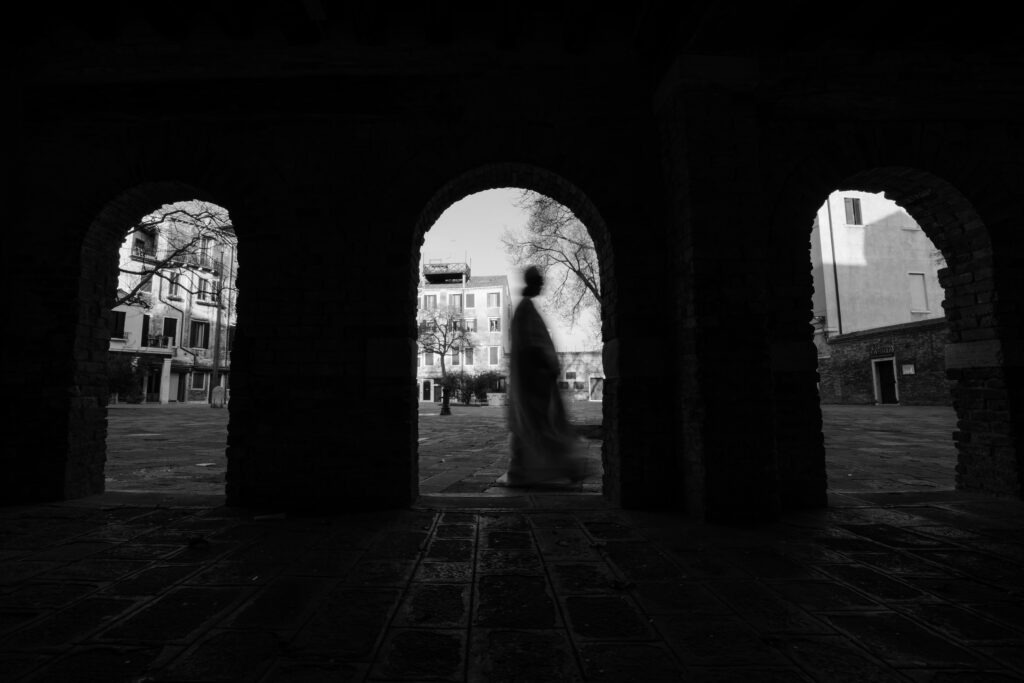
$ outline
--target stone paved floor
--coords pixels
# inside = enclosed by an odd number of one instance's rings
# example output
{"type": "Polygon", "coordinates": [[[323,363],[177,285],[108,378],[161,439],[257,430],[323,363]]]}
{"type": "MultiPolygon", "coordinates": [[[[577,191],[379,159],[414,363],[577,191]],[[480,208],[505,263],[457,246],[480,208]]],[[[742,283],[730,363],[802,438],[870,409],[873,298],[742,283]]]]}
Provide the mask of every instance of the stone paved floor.
{"type": "Polygon", "coordinates": [[[608,509],[597,496],[548,495],[545,506],[511,511],[496,497],[489,508],[434,509],[435,496],[416,509],[332,517],[298,518],[222,508],[208,497],[180,498],[168,507],[152,494],[112,493],[72,503],[0,509],[0,679],[12,681],[1006,681],[1024,679],[1024,504],[945,491],[902,494],[894,505],[888,493],[860,493],[861,499],[747,530],[695,524],[675,516],[608,509]]]}

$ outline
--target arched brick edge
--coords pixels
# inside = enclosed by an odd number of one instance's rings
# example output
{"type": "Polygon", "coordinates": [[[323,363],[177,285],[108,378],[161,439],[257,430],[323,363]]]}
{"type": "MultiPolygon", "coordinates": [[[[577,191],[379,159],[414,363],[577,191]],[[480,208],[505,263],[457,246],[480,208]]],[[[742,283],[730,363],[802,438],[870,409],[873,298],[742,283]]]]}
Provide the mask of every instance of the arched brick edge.
{"type": "MultiPolygon", "coordinates": [[[[940,271],[950,344],[947,348],[947,377],[955,382],[952,389],[959,429],[953,435],[958,452],[957,488],[1018,497],[1022,495],[1021,465],[1014,439],[1011,393],[1014,389],[1014,369],[1007,364],[1005,350],[1021,342],[1015,337],[1005,335],[999,318],[1013,319],[1013,303],[1002,304],[1011,297],[1000,297],[995,270],[995,256],[989,231],[970,201],[948,181],[916,168],[888,166],[863,170],[841,178],[809,165],[798,181],[800,197],[780,206],[774,224],[778,229],[784,224],[801,225],[799,258],[783,230],[776,230],[773,241],[780,262],[789,262],[790,281],[776,284],[776,309],[773,347],[798,344],[805,349],[812,347],[810,263],[805,251],[814,213],[828,194],[837,189],[884,193],[911,214],[945,258],[948,266],[940,271]],[[790,255],[781,253],[788,245],[790,255]]],[[[784,490],[793,504],[818,500],[824,493],[824,449],[820,444],[820,407],[810,405],[810,397],[818,398],[807,369],[793,367],[804,381],[796,382],[791,372],[787,385],[776,386],[776,405],[780,467],[784,490]]]]}
{"type": "Polygon", "coordinates": [[[104,465],[106,460],[107,400],[106,364],[113,316],[111,311],[117,288],[119,257],[119,250],[128,228],[145,215],[168,203],[196,199],[218,202],[188,184],[173,182],[155,182],[140,185],[121,194],[106,205],[86,231],[81,248],[81,268],[78,279],[77,320],[74,330],[74,356],[71,381],[66,459],[63,465],[64,474],[62,498],[74,498],[104,492],[104,465]]]}
{"type": "MultiPolygon", "coordinates": [[[[456,202],[472,194],[487,190],[512,187],[532,190],[554,199],[570,209],[587,228],[597,251],[602,288],[601,313],[602,337],[604,344],[605,389],[602,409],[603,413],[604,438],[602,456],[604,471],[603,490],[605,497],[617,503],[621,501],[621,458],[618,437],[619,402],[615,352],[616,329],[614,260],[611,239],[607,226],[596,206],[581,189],[558,174],[533,165],[509,162],[490,164],[467,171],[445,185],[434,194],[420,214],[414,231],[411,252],[408,302],[415,300],[418,283],[418,262],[425,235],[445,210],[456,202]]],[[[410,304],[408,316],[411,338],[415,336],[414,311],[410,304]]]]}

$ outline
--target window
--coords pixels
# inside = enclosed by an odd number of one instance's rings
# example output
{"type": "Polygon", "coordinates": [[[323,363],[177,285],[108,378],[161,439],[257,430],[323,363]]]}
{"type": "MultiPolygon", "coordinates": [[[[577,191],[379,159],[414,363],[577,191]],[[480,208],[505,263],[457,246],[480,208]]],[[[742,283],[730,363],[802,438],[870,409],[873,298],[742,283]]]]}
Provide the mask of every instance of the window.
{"type": "Polygon", "coordinates": [[[501,330],[500,322],[500,318],[489,318],[489,332],[500,332],[501,330]]]}
{"type": "Polygon", "coordinates": [[[144,279],[139,290],[139,291],[148,293],[152,291],[152,275],[143,275],[144,279]]]}
{"type": "Polygon", "coordinates": [[[450,306],[456,310],[462,311],[462,294],[451,294],[450,297],[450,306]]]}
{"type": "Polygon", "coordinates": [[[583,390],[585,385],[584,384],[584,383],[579,381],[575,381],[574,383],[573,381],[573,386],[574,390],[579,391],[583,390]]]}
{"type": "Polygon", "coordinates": [[[928,306],[925,277],[925,273],[908,273],[911,299],[911,312],[919,313],[922,312],[928,312],[928,306]]]}
{"type": "Polygon", "coordinates": [[[489,365],[498,365],[499,360],[499,347],[493,346],[489,348],[489,365]]]}
{"type": "Polygon", "coordinates": [[[475,294],[467,293],[465,296],[465,307],[470,309],[475,308],[475,294]]]}
{"type": "Polygon", "coordinates": [[[469,332],[477,332],[477,319],[465,319],[463,322],[464,327],[462,328],[469,332]]]}
{"type": "Polygon", "coordinates": [[[426,295],[423,297],[424,303],[424,310],[435,310],[437,307],[437,295],[426,295]]]}
{"type": "Polygon", "coordinates": [[[150,322],[150,316],[145,314],[144,314],[142,323],[141,338],[139,344],[141,346],[149,346],[150,322]]]}
{"type": "Polygon", "coordinates": [[[565,379],[568,380],[575,380],[577,375],[576,376],[576,372],[568,371],[566,372],[565,373],[565,379]]]}
{"type": "Polygon", "coordinates": [[[169,280],[169,295],[175,297],[179,295],[179,286],[180,274],[175,273],[170,275],[169,280]]]}
{"type": "Polygon", "coordinates": [[[416,355],[416,366],[419,367],[422,365],[422,354],[418,352],[416,355]]]}
{"type": "Polygon", "coordinates": [[[199,300],[207,300],[209,297],[209,283],[204,279],[200,278],[198,281],[198,296],[199,300]]]}
{"type": "Polygon", "coordinates": [[[846,223],[849,225],[862,225],[861,202],[859,198],[844,198],[844,203],[846,218],[846,223]]]}
{"type": "Polygon", "coordinates": [[[124,338],[125,332],[125,327],[126,313],[122,311],[113,311],[114,316],[112,334],[111,332],[113,338],[124,338]]]}
{"type": "Polygon", "coordinates": [[[487,306],[490,308],[500,307],[500,293],[489,293],[487,296],[487,306]]]}
{"type": "Polygon", "coordinates": [[[190,328],[189,342],[189,346],[195,348],[209,348],[209,323],[200,321],[192,321],[190,328]]]}
{"type": "Polygon", "coordinates": [[[569,387],[569,383],[566,381],[558,381],[557,384],[558,384],[558,388],[562,390],[567,390],[569,387]]]}
{"type": "Polygon", "coordinates": [[[172,346],[176,345],[178,319],[171,317],[165,317],[163,321],[163,335],[168,341],[167,343],[172,346]]]}
{"type": "Polygon", "coordinates": [[[474,365],[474,353],[472,347],[468,347],[464,349],[464,353],[465,365],[474,365]]]}
{"type": "Polygon", "coordinates": [[[206,388],[206,373],[196,372],[192,374],[192,388],[201,390],[206,388]]]}
{"type": "Polygon", "coordinates": [[[425,351],[425,364],[428,366],[434,366],[434,353],[430,351],[425,351]]]}
{"type": "Polygon", "coordinates": [[[460,364],[460,350],[454,347],[451,351],[451,362],[452,366],[460,364]]]}

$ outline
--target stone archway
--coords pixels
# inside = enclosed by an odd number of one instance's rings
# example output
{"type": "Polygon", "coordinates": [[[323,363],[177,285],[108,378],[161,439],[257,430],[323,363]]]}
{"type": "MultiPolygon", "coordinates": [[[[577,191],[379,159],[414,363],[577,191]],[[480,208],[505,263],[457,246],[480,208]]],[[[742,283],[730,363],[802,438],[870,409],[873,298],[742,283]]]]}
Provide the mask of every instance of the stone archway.
{"type": "Polygon", "coordinates": [[[616,432],[620,408],[617,375],[615,371],[616,335],[614,260],[611,239],[606,223],[594,203],[580,188],[556,173],[536,166],[518,163],[499,163],[479,167],[464,173],[446,184],[433,195],[418,217],[413,234],[409,301],[414,299],[418,279],[417,264],[425,234],[447,208],[470,194],[497,188],[514,187],[532,190],[552,198],[569,208],[587,228],[597,252],[602,286],[601,321],[604,350],[605,375],[603,406],[604,443],[602,458],[604,469],[603,493],[614,502],[621,502],[622,471],[623,465],[616,432]]]}
{"type": "Polygon", "coordinates": [[[955,381],[953,395],[959,429],[952,434],[958,451],[957,487],[966,490],[1021,496],[1020,458],[1013,441],[1012,363],[1008,363],[1007,346],[1020,342],[1010,338],[1014,330],[1001,324],[1006,313],[1012,317],[1012,306],[1000,307],[1000,288],[997,284],[996,261],[989,230],[969,198],[949,181],[929,172],[907,166],[880,166],[851,173],[821,173],[821,167],[796,174],[800,190],[781,206],[774,223],[781,228],[783,221],[801,226],[798,238],[780,229],[773,234],[774,257],[784,264],[774,286],[775,323],[771,331],[775,401],[776,446],[784,504],[793,507],[824,504],[825,480],[824,449],[815,383],[817,378],[810,340],[809,310],[802,303],[810,298],[810,276],[806,269],[806,235],[802,226],[809,226],[819,201],[834,189],[881,192],[904,208],[917,222],[948,263],[938,274],[945,293],[945,310],[949,333],[946,355],[946,377],[955,381]]]}
{"type": "Polygon", "coordinates": [[[106,361],[111,333],[112,310],[118,279],[118,251],[124,239],[126,229],[148,213],[163,205],[193,199],[208,199],[209,195],[184,182],[144,183],[121,194],[107,204],[84,233],[77,287],[78,293],[73,343],[74,351],[70,382],[70,405],[68,411],[68,448],[64,464],[64,489],[59,498],[72,498],[104,492],[104,466],[106,459],[106,431],[107,409],[106,361]]]}

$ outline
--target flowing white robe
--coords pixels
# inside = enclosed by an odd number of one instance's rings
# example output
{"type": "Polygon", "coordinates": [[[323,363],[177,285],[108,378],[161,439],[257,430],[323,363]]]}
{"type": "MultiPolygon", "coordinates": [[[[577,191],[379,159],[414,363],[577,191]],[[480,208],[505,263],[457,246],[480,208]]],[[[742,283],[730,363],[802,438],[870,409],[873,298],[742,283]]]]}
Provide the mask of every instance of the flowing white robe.
{"type": "Polygon", "coordinates": [[[577,440],[574,428],[569,424],[557,384],[560,367],[553,343],[544,322],[530,298],[524,298],[518,306],[511,321],[510,334],[511,351],[509,372],[507,412],[510,440],[511,459],[508,472],[499,479],[499,483],[522,486],[565,477],[575,480],[582,478],[586,463],[574,453],[577,440]]]}

